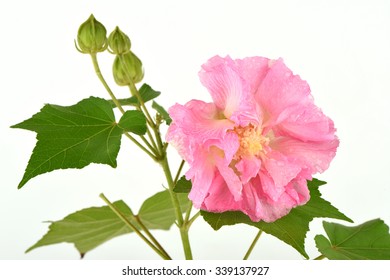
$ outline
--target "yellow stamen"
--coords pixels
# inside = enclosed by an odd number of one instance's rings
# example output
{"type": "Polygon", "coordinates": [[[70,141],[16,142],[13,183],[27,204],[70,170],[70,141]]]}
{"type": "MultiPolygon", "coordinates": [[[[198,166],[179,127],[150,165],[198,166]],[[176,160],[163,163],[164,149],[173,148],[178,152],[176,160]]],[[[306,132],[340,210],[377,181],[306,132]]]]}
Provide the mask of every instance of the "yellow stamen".
{"type": "Polygon", "coordinates": [[[238,127],[234,128],[234,132],[239,136],[240,146],[236,154],[236,157],[251,156],[259,156],[265,152],[263,147],[269,144],[269,139],[261,134],[261,130],[251,125],[244,127],[238,127]]]}

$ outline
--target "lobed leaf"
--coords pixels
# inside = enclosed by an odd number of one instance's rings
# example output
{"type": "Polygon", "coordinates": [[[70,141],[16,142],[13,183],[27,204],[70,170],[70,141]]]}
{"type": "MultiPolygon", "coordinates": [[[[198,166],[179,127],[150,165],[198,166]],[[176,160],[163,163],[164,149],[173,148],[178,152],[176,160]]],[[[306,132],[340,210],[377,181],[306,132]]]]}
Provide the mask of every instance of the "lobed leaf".
{"type": "Polygon", "coordinates": [[[61,106],[48,104],[43,107],[40,112],[36,114],[31,118],[11,127],[14,128],[21,128],[37,132],[37,142],[18,188],[22,187],[31,179],[38,175],[58,169],[77,168],[82,168],[92,163],[98,163],[107,164],[113,167],[117,166],[116,159],[120,148],[122,129],[116,124],[114,114],[110,105],[106,100],[94,97],[90,97],[81,101],[75,105],[69,106],[61,106]]]}
{"type": "MultiPolygon", "coordinates": [[[[67,216],[62,220],[50,223],[49,230],[39,241],[25,251],[28,252],[39,247],[49,245],[65,242],[74,244],[81,256],[105,242],[113,238],[128,233],[133,232],[107,205],[100,207],[92,207],[78,211],[67,216]]],[[[175,222],[175,214],[173,205],[168,190],[165,190],[154,195],[147,199],[142,205],[139,211],[138,216],[145,226],[149,229],[155,229],[168,230],[175,222]]],[[[126,218],[141,230],[130,208],[122,201],[116,201],[113,204],[126,218]]],[[[182,206],[182,212],[186,211],[190,204],[186,195],[177,195],[182,206]]]]}
{"type": "Polygon", "coordinates": [[[311,198],[305,205],[297,207],[291,210],[289,214],[271,223],[267,223],[263,221],[257,222],[251,221],[249,217],[241,212],[235,211],[219,213],[212,213],[204,211],[200,211],[206,222],[215,230],[217,230],[226,225],[233,225],[241,223],[250,225],[262,230],[267,233],[272,235],[283,241],[294,248],[306,258],[310,257],[306,254],[304,243],[309,227],[309,223],[316,217],[326,217],[344,220],[352,222],[353,221],[343,214],[336,208],[327,201],[322,198],[318,188],[321,185],[325,184],[325,182],[315,179],[308,181],[308,185],[311,198]]]}
{"type": "MultiPolygon", "coordinates": [[[[73,243],[82,256],[89,251],[95,248],[101,244],[115,237],[131,232],[133,231],[124,224],[122,220],[107,206],[101,207],[92,207],[78,211],[67,216],[62,220],[50,223],[49,230],[39,241],[29,248],[27,249],[26,253],[39,247],[64,242],[73,243]]],[[[132,218],[132,213],[129,207],[122,201],[117,201],[112,203],[125,215],[129,218],[132,218]]]]}
{"type": "Polygon", "coordinates": [[[322,235],[317,235],[315,238],[316,246],[323,255],[329,259],[336,260],[390,260],[390,239],[389,228],[381,219],[375,219],[353,227],[349,227],[335,223],[323,222],[323,226],[329,239],[322,235]]]}

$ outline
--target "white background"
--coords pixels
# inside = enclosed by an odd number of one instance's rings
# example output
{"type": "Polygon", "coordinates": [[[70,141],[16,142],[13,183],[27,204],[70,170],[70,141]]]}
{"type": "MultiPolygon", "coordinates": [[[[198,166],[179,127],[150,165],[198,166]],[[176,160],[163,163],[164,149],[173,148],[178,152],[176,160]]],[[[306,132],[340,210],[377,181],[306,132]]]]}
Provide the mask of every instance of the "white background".
{"type": "MultiPolygon", "coordinates": [[[[178,1],[112,1],[26,1],[1,1],[0,8],[1,41],[0,48],[1,135],[0,218],[0,259],[78,259],[78,254],[71,244],[61,244],[39,248],[27,254],[23,252],[45,233],[48,225],[42,221],[61,219],[70,213],[86,207],[104,205],[97,195],[103,191],[111,200],[123,199],[136,211],[144,199],[161,190],[164,180],[161,170],[124,138],[116,169],[101,165],[92,165],[82,170],[57,171],[34,178],[21,190],[16,190],[36,141],[34,132],[8,128],[30,117],[46,103],[71,105],[90,95],[109,98],[95,75],[89,57],[76,52],[73,43],[78,27],[91,13],[111,31],[117,25],[129,35],[132,41],[132,49],[142,60],[146,70],[145,81],[162,94],[157,101],[166,107],[193,99],[211,100],[208,93],[200,84],[197,73],[204,62],[216,54],[238,58],[249,56],[283,57],[287,65],[309,83],[317,105],[334,120],[341,143],[336,157],[327,171],[317,177],[329,182],[321,188],[324,197],[358,224],[379,217],[390,225],[390,183],[388,179],[390,164],[390,85],[390,2],[385,0],[355,1],[178,1]]],[[[194,225],[190,233],[195,259],[241,259],[257,230],[244,225],[227,227],[215,232],[200,219],[194,225]]],[[[153,252],[134,235],[126,235],[112,240],[87,254],[85,259],[159,259],[153,252]]],[[[264,234],[252,254],[253,259],[303,259],[296,251],[274,237],[264,234]]],[[[156,235],[174,258],[183,258],[177,231],[166,232],[158,231],[156,235]]],[[[112,55],[105,53],[99,56],[103,73],[119,97],[128,97],[127,89],[115,87],[111,74],[112,55]]],[[[320,220],[314,220],[307,238],[307,251],[312,258],[318,255],[313,239],[316,234],[323,233],[320,220]]],[[[172,159],[172,167],[178,166],[179,160],[176,155],[172,159]]]]}

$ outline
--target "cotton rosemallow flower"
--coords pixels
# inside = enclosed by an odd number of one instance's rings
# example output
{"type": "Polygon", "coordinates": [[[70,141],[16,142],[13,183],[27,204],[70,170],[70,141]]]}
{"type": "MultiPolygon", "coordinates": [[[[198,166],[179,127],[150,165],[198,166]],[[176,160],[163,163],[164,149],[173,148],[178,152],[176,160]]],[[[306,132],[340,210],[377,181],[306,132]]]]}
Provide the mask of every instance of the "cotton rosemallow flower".
{"type": "Polygon", "coordinates": [[[210,92],[213,102],[209,103],[194,99],[184,105],[176,104],[168,110],[173,121],[165,139],[174,146],[190,167],[185,177],[193,182],[189,197],[195,207],[211,212],[241,211],[250,217],[252,221],[272,222],[285,215],[294,207],[305,204],[310,198],[306,180],[311,180],[313,174],[326,170],[335,155],[339,142],[336,136],[333,121],[329,118],[314,104],[309,85],[287,67],[282,59],[272,60],[262,57],[251,57],[233,60],[229,57],[224,58],[216,56],[203,65],[199,75],[201,82],[210,92]]]}

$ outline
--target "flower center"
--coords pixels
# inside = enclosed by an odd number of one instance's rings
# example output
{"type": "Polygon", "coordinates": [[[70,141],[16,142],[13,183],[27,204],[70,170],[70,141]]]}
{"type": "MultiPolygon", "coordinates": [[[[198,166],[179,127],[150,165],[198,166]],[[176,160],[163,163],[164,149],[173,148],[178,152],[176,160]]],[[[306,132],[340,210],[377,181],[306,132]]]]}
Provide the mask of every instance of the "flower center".
{"type": "Polygon", "coordinates": [[[244,127],[234,127],[234,131],[239,138],[240,143],[240,147],[236,153],[236,158],[247,156],[259,156],[266,151],[264,149],[269,143],[269,138],[262,135],[261,130],[251,125],[244,127]]]}

